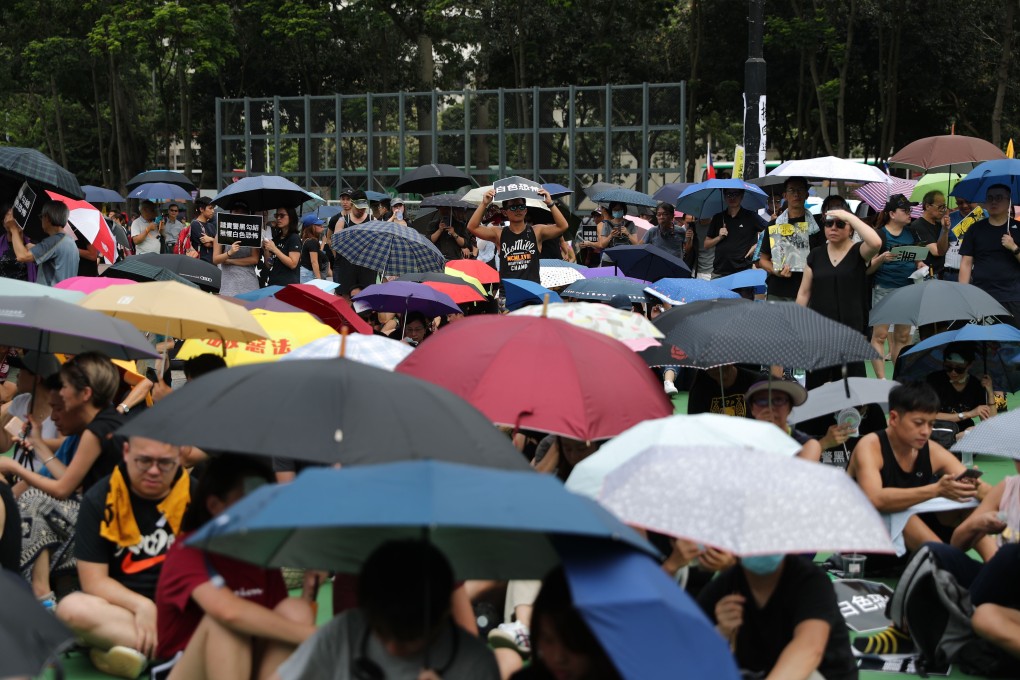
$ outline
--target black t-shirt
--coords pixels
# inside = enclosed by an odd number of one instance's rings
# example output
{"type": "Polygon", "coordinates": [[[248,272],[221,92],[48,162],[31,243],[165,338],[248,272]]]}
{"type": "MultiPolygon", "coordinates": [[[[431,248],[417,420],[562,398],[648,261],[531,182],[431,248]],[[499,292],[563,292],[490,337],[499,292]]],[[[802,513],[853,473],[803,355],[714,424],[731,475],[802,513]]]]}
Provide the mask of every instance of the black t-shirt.
{"type": "MultiPolygon", "coordinates": [[[[926,375],[926,381],[938,394],[941,412],[956,413],[969,411],[978,406],[987,404],[987,391],[980,385],[980,380],[972,375],[968,375],[967,381],[962,391],[957,391],[950,382],[948,374],[941,370],[926,375]]],[[[971,418],[958,422],[960,432],[976,424],[971,418]]]]}
{"type": "Polygon", "coordinates": [[[719,369],[708,369],[714,374],[710,377],[706,374],[710,371],[700,371],[696,374],[689,393],[688,404],[688,414],[711,413],[730,415],[741,417],[748,415],[744,396],[747,390],[758,378],[756,374],[739,368],[737,376],[732,386],[723,389],[719,383],[719,369]]]}
{"type": "Polygon", "coordinates": [[[713,275],[724,276],[749,269],[751,265],[747,255],[757,243],[758,234],[762,227],[760,218],[749,210],[741,208],[735,216],[731,216],[725,211],[716,214],[710,223],[707,238],[716,238],[724,225],[727,229],[729,234],[715,245],[713,275]]]}
{"type": "Polygon", "coordinates": [[[205,222],[196,219],[191,222],[189,233],[189,238],[191,243],[191,247],[199,253],[199,258],[212,264],[213,250],[212,246],[203,246],[200,238],[204,235],[210,236],[215,238],[216,234],[216,227],[214,221],[210,220],[205,222]]]}
{"type": "MultiPolygon", "coordinates": [[[[84,258],[79,255],[79,259],[78,276],[98,276],[98,261],[84,258]]],[[[73,230],[75,236],[76,246],[79,250],[87,250],[92,245],[83,234],[76,229],[73,230]]]]}
{"type": "MultiPolygon", "coordinates": [[[[267,285],[276,285],[285,286],[289,284],[295,284],[300,282],[300,272],[298,266],[292,269],[281,263],[277,257],[272,257],[272,265],[270,269],[267,285]]],[[[273,229],[273,242],[281,253],[288,254],[301,251],[301,243],[299,235],[293,232],[288,232],[285,237],[281,230],[273,229]]]]}
{"type": "Polygon", "coordinates": [[[10,487],[7,483],[0,482],[0,503],[3,507],[5,512],[5,519],[0,537],[0,569],[16,572],[20,569],[21,547],[21,520],[18,506],[10,487]]]}
{"type": "MultiPolygon", "coordinates": [[[[975,223],[967,232],[960,250],[960,255],[973,257],[972,283],[986,292],[1001,303],[1020,301],[1020,261],[1002,246],[1001,240],[1006,232],[1007,225],[993,226],[987,218],[975,223]]],[[[1020,222],[1009,219],[1009,232],[1016,243],[1020,246],[1020,222]]]]}
{"type": "Polygon", "coordinates": [[[698,605],[715,624],[715,606],[718,601],[729,594],[741,594],[746,598],[742,624],[737,633],[734,655],[741,669],[767,673],[774,667],[782,652],[793,638],[795,627],[804,621],[816,619],[826,621],[831,627],[824,654],[817,671],[828,680],[856,680],[859,676],[852,654],[846,625],[840,613],[834,590],[826,574],[809,560],[800,556],[789,555],[785,559],[783,570],[775,590],[763,609],[757,606],[742,568],[738,565],[721,573],[703,589],[698,598],[698,605]]]}
{"type": "Polygon", "coordinates": [[[99,456],[84,477],[82,483],[83,491],[87,492],[90,488],[103,478],[108,476],[123,458],[123,447],[126,440],[123,436],[113,434],[127,421],[126,417],[118,412],[115,407],[111,406],[98,413],[86,429],[97,437],[101,447],[99,456]]]}
{"type": "MultiPolygon", "coordinates": [[[[933,225],[922,217],[918,217],[908,225],[908,229],[912,230],[927,244],[936,243],[941,230],[941,225],[937,224],[933,225]]],[[[944,266],[945,258],[944,256],[929,255],[925,260],[928,265],[934,269],[936,273],[941,272],[944,266]]]]}
{"type": "MultiPolygon", "coordinates": [[[[791,272],[791,277],[781,277],[771,274],[767,275],[766,284],[769,296],[778,296],[788,298],[796,298],[803,278],[803,271],[791,272]]],[[[807,238],[807,246],[809,251],[825,244],[824,234],[821,230],[813,234],[809,234],[807,238]]],[[[772,249],[770,235],[766,234],[762,240],[761,254],[765,255],[772,259],[772,249]]],[[[790,218],[792,224],[797,225],[805,223],[810,218],[803,217],[799,218],[790,218]]],[[[777,265],[776,270],[783,269],[777,265]]]]}
{"type": "Polygon", "coordinates": [[[313,270],[310,253],[318,253],[317,259],[320,271],[324,270],[323,263],[323,258],[321,252],[321,247],[317,238],[308,238],[303,242],[301,247],[300,266],[309,270],[313,270]]]}

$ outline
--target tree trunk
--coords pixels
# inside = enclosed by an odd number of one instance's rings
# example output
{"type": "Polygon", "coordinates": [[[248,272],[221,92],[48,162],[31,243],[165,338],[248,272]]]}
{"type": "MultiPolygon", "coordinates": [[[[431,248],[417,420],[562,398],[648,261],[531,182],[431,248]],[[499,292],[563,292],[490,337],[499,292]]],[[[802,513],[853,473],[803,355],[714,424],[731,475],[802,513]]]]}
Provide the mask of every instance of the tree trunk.
{"type": "Polygon", "coordinates": [[[691,0],[691,24],[693,28],[690,50],[691,68],[687,91],[688,97],[688,109],[686,113],[686,137],[685,141],[687,165],[683,181],[695,181],[696,164],[694,124],[698,103],[698,81],[700,60],[703,37],[702,9],[700,0],[691,0]]]}
{"type": "MultiPolygon", "coordinates": [[[[178,88],[180,107],[180,121],[184,174],[190,179],[192,178],[193,162],[191,145],[192,139],[190,99],[189,95],[190,89],[187,81],[186,64],[182,64],[179,58],[177,64],[178,88]]],[[[218,177],[216,185],[218,186],[218,177]]]]}
{"type": "Polygon", "coordinates": [[[108,60],[110,99],[113,110],[114,132],[116,142],[118,163],[118,189],[124,190],[126,181],[131,177],[130,171],[127,167],[126,148],[124,129],[126,124],[122,119],[122,103],[118,92],[120,85],[115,62],[112,52],[107,52],[108,60]]]}
{"type": "Polygon", "coordinates": [[[839,71],[839,88],[836,113],[837,125],[837,155],[842,158],[846,158],[847,152],[846,127],[845,120],[845,104],[847,84],[847,78],[853,44],[857,5],[856,0],[848,0],[849,5],[847,23],[847,31],[842,60],[839,71]]]}
{"type": "Polygon", "coordinates": [[[59,155],[61,161],[61,165],[66,168],[68,164],[64,135],[64,131],[60,98],[56,86],[55,77],[51,71],[50,78],[50,88],[57,131],[57,140],[59,155]]]}
{"type": "Polygon", "coordinates": [[[1015,13],[1017,5],[1017,0],[1004,0],[1005,8],[1005,16],[1003,20],[1003,31],[1002,48],[996,74],[997,86],[992,115],[991,143],[998,147],[1002,144],[1002,116],[1009,75],[1013,37],[1013,28],[1015,13]]]}
{"type": "MultiPolygon", "coordinates": [[[[432,38],[423,31],[417,35],[417,51],[419,78],[423,91],[430,92],[434,90],[435,63],[434,59],[432,38]]],[[[431,100],[423,97],[416,97],[417,129],[421,132],[430,132],[434,135],[437,131],[432,129],[432,121],[431,100]]],[[[434,162],[431,151],[431,144],[428,137],[418,137],[418,165],[434,162]]]]}
{"type": "Polygon", "coordinates": [[[104,144],[100,106],[101,105],[95,68],[95,60],[90,58],[90,71],[93,89],[96,123],[97,142],[98,156],[100,168],[102,186],[107,187],[111,185],[104,144]]]}

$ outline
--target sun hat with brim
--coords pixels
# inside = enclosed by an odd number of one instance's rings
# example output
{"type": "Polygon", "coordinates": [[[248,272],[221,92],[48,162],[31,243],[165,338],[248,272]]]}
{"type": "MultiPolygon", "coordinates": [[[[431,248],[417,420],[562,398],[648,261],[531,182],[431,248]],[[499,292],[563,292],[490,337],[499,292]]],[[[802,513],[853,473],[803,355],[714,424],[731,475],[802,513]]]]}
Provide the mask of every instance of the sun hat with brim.
{"type": "Polygon", "coordinates": [[[767,379],[758,381],[750,386],[744,395],[745,401],[749,403],[756,394],[769,391],[786,393],[790,398],[792,406],[801,406],[807,399],[807,390],[798,382],[779,378],[775,378],[771,380],[767,379]]]}

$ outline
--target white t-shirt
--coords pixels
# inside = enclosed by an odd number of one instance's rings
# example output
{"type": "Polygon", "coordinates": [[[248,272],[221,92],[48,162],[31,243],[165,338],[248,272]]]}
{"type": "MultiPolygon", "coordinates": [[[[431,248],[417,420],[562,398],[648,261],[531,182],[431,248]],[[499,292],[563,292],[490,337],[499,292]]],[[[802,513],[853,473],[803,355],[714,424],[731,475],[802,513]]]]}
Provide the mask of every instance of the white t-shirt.
{"type": "MultiPolygon", "coordinates": [[[[8,413],[14,417],[20,418],[23,421],[27,422],[28,405],[32,394],[26,393],[15,395],[11,401],[8,408],[8,413]]],[[[48,415],[41,425],[43,439],[54,439],[60,436],[57,427],[48,415]]],[[[38,472],[43,468],[42,459],[34,452],[34,470],[38,472]]]]}
{"type": "MultiPolygon", "coordinates": [[[[135,250],[137,254],[152,253],[159,253],[161,249],[158,236],[159,232],[158,229],[154,229],[146,235],[144,240],[140,243],[135,244],[135,250]]],[[[142,234],[150,223],[140,216],[132,222],[130,230],[132,238],[142,234]]]]}

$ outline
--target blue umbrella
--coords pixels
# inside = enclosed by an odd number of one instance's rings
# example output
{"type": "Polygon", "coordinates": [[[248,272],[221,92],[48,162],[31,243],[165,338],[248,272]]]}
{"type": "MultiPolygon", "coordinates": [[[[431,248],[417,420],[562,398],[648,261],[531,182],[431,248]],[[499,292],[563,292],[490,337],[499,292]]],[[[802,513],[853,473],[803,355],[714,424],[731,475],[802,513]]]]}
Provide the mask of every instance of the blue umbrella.
{"type": "Polygon", "coordinates": [[[371,191],[365,191],[366,198],[370,201],[375,202],[380,202],[392,199],[389,194],[383,192],[371,191]]]}
{"type": "Polygon", "coordinates": [[[713,282],[689,278],[669,278],[659,280],[644,290],[650,294],[672,305],[684,304],[701,300],[740,298],[738,294],[713,282]]]}
{"type": "Polygon", "coordinates": [[[556,183],[547,183],[541,185],[549,194],[552,197],[572,194],[573,192],[568,188],[563,185],[556,183]]]}
{"type": "Polygon", "coordinates": [[[561,292],[564,297],[597,301],[609,301],[616,297],[621,296],[632,302],[644,303],[648,300],[645,290],[645,284],[630,280],[626,278],[610,277],[577,280],[561,292]]]}
{"type": "Polygon", "coordinates": [[[337,205],[325,205],[317,207],[316,211],[316,215],[322,219],[326,220],[342,212],[342,207],[337,205]]]}
{"type": "Polygon", "coordinates": [[[242,203],[248,210],[255,212],[283,207],[292,207],[300,205],[313,197],[298,185],[280,176],[267,175],[242,178],[225,188],[212,199],[213,204],[229,210],[242,203]]]}
{"type": "Polygon", "coordinates": [[[236,299],[248,301],[254,301],[269,297],[275,296],[276,293],[283,289],[283,286],[274,285],[261,288],[248,292],[239,294],[234,296],[236,299]]]}
{"type": "Polygon", "coordinates": [[[655,555],[654,549],[595,502],[567,491],[555,477],[528,471],[519,472],[430,460],[420,460],[372,465],[306,469],[290,484],[262,486],[197,531],[187,544],[264,566],[290,566],[354,572],[373,550],[385,541],[426,537],[447,556],[458,578],[540,578],[559,562],[556,537],[621,544],[655,555]]]}
{"type": "Polygon", "coordinates": [[[434,244],[415,230],[396,223],[373,221],[348,227],[333,235],[332,249],[354,264],[380,272],[384,276],[398,276],[407,273],[433,271],[442,273],[445,268],[446,259],[434,244]]]}
{"type": "Polygon", "coordinates": [[[610,248],[603,251],[625,275],[647,281],[656,281],[663,278],[682,278],[691,276],[691,271],[684,261],[667,251],[651,245],[623,245],[610,248]]]}
{"type": "Polygon", "coordinates": [[[672,680],[712,678],[719,680],[737,680],[741,677],[726,643],[696,603],[665,574],[657,563],[646,555],[608,545],[575,545],[565,540],[561,548],[563,564],[573,603],[623,678],[627,680],[672,680]]]}
{"type": "Polygon", "coordinates": [[[680,195],[686,190],[695,184],[684,182],[678,182],[676,183],[667,183],[652,195],[653,199],[662,202],[670,203],[675,205],[680,195]]]}
{"type": "Polygon", "coordinates": [[[81,187],[84,192],[85,200],[90,203],[123,203],[127,200],[116,191],[92,185],[85,185],[81,187]]]}
{"type": "Polygon", "coordinates": [[[761,188],[738,179],[712,179],[690,186],[679,197],[675,206],[677,210],[701,217],[709,217],[725,210],[727,206],[723,194],[725,190],[731,189],[744,190],[744,194],[741,205],[748,210],[758,210],[766,207],[767,201],[767,194],[761,188]]]}
{"type": "Polygon", "coordinates": [[[191,202],[192,198],[189,192],[177,185],[163,182],[142,183],[129,194],[128,199],[134,199],[156,201],[178,200],[191,202]]]}
{"type": "Polygon", "coordinates": [[[648,195],[637,191],[620,188],[616,188],[597,192],[591,196],[591,200],[597,203],[612,203],[614,202],[637,206],[642,206],[654,208],[659,203],[655,199],[648,195]]]}
{"type": "Polygon", "coordinates": [[[460,308],[449,295],[424,284],[405,281],[392,281],[387,283],[369,285],[351,299],[355,302],[359,302],[376,311],[401,313],[420,312],[430,318],[442,315],[463,313],[460,308]]]}
{"type": "Polygon", "coordinates": [[[506,298],[506,307],[512,311],[524,306],[529,303],[543,303],[546,295],[549,295],[549,302],[563,302],[562,298],[555,292],[529,280],[505,278],[502,281],[506,298]]]}
{"type": "Polygon", "coordinates": [[[751,269],[715,279],[710,282],[715,285],[733,290],[752,287],[763,286],[767,277],[767,273],[763,270],[757,269],[751,269]]]}
{"type": "Polygon", "coordinates": [[[949,195],[975,202],[984,202],[987,191],[992,185],[1001,184],[1010,187],[1011,198],[1014,203],[1020,202],[1020,159],[1001,159],[982,162],[956,184],[949,195]]]}
{"type": "Polygon", "coordinates": [[[976,359],[972,369],[978,374],[989,373],[996,388],[1012,393],[1020,389],[1020,365],[1014,362],[1020,347],[1020,330],[1008,324],[981,325],[977,324],[968,324],[960,329],[939,333],[915,345],[903,354],[903,367],[897,375],[896,379],[907,378],[923,379],[930,373],[942,370],[943,352],[947,345],[954,342],[973,342],[976,346],[976,359]]]}

